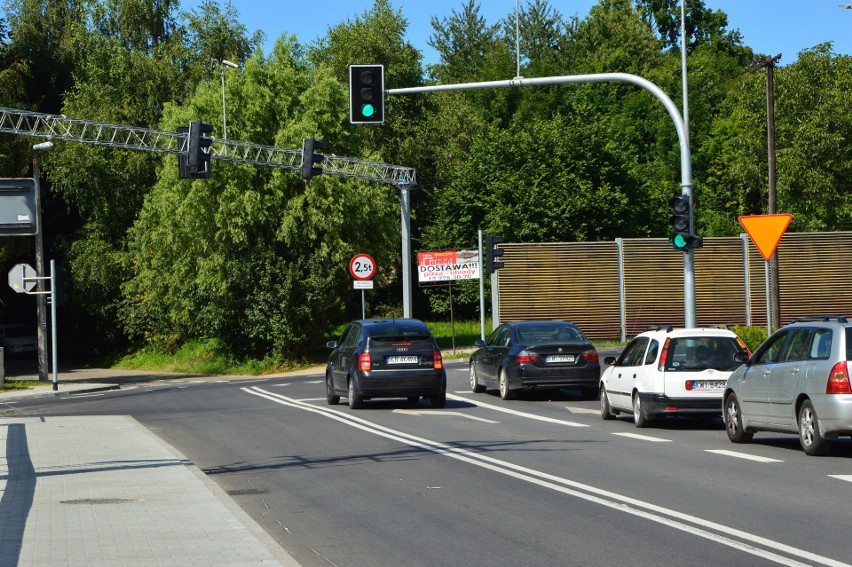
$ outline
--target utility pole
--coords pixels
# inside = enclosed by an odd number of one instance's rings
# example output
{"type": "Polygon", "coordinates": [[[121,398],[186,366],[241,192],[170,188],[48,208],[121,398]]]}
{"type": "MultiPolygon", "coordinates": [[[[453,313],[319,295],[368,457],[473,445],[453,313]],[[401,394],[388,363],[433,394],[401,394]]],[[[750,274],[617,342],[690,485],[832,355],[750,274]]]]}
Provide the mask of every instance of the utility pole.
{"type": "Polygon", "coordinates": [[[35,204],[38,230],[35,237],[36,274],[38,278],[36,303],[37,307],[37,335],[38,369],[39,381],[46,382],[48,378],[47,323],[47,299],[44,285],[45,277],[44,244],[43,236],[44,228],[41,209],[40,152],[54,148],[50,141],[33,145],[33,175],[35,183],[35,204]]]}
{"type": "MultiPolygon", "coordinates": [[[[752,66],[748,72],[754,72],[762,68],[766,68],[767,106],[767,138],[768,160],[768,214],[777,214],[776,187],[776,155],[775,132],[774,97],[774,71],[776,64],[783,55],[779,54],[773,57],[768,57],[752,66]]],[[[774,329],[780,328],[780,291],[778,261],[778,254],[777,249],[770,258],[769,265],[770,314],[769,328],[774,329]]]]}

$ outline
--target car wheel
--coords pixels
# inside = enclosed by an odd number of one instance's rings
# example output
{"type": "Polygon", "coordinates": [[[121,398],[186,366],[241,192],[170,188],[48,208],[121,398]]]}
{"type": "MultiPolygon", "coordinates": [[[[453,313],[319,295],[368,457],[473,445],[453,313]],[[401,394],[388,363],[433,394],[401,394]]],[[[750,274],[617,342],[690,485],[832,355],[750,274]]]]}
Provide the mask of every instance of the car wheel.
{"type": "Polygon", "coordinates": [[[610,405],[606,391],[605,386],[601,384],[600,393],[600,410],[602,419],[607,420],[611,420],[615,418],[615,415],[610,405]]]}
{"type": "Polygon", "coordinates": [[[644,408],[641,403],[641,399],[638,392],[633,395],[633,406],[634,424],[639,428],[643,428],[649,425],[651,420],[646,414],[644,408]]]}
{"type": "Polygon", "coordinates": [[[328,405],[338,405],[340,400],[340,396],[336,395],[334,391],[332,377],[330,373],[327,373],[326,378],[326,397],[328,405]]]}
{"type": "Polygon", "coordinates": [[[598,391],[597,387],[590,387],[588,388],[583,388],[580,390],[581,396],[583,400],[593,400],[597,399],[598,391]]]}
{"type": "Polygon", "coordinates": [[[736,394],[731,394],[725,399],[724,406],[724,413],[723,417],[728,437],[734,443],[747,443],[751,441],[753,437],[753,433],[746,431],[743,425],[741,408],[736,394]]]}
{"type": "Polygon", "coordinates": [[[806,454],[812,456],[818,456],[827,454],[831,446],[831,441],[822,436],[819,430],[819,424],[816,412],[810,400],[805,400],[802,405],[799,411],[798,422],[799,436],[801,445],[806,454]]]}
{"type": "Polygon", "coordinates": [[[473,363],[471,363],[469,369],[470,386],[473,393],[481,393],[485,391],[486,387],[479,383],[478,376],[475,367],[473,363]]]}
{"type": "Polygon", "coordinates": [[[505,368],[501,368],[499,375],[499,391],[500,395],[503,400],[509,400],[517,398],[517,392],[509,388],[508,377],[505,368]]]}
{"type": "Polygon", "coordinates": [[[444,408],[446,404],[446,390],[442,388],[442,390],[436,393],[431,396],[431,404],[433,408],[437,409],[444,408]]]}
{"type": "Polygon", "coordinates": [[[360,409],[363,405],[363,397],[356,392],[355,385],[355,379],[350,377],[348,388],[348,401],[350,409],[360,409]]]}

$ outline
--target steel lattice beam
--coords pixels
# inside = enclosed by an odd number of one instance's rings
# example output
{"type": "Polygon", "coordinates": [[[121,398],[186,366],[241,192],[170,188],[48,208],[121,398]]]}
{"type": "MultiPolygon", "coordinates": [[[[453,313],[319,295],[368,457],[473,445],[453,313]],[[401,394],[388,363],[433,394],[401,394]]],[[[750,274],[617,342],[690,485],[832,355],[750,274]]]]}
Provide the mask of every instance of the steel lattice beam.
{"type": "MultiPolygon", "coordinates": [[[[179,154],[187,152],[187,140],[185,134],[78,119],[68,117],[0,107],[0,132],[139,151],[179,154]]],[[[229,140],[214,140],[209,150],[213,159],[264,166],[298,170],[301,164],[301,151],[229,140]]],[[[324,174],[341,176],[397,185],[403,184],[412,186],[416,184],[416,171],[412,168],[327,154],[321,164],[324,174]]]]}

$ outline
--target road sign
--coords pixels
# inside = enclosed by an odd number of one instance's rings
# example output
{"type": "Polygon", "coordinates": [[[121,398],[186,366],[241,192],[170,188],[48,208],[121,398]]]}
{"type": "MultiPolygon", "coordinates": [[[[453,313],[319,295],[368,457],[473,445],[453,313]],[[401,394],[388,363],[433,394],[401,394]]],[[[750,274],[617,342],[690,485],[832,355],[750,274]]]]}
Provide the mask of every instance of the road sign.
{"type": "Polygon", "coordinates": [[[374,289],[374,282],[370,280],[368,281],[358,280],[353,281],[353,288],[357,290],[358,289],[364,290],[365,289],[374,289]]]}
{"type": "Polygon", "coordinates": [[[26,293],[33,290],[36,286],[38,282],[34,279],[36,276],[36,271],[30,265],[21,263],[14,266],[8,273],[8,282],[11,288],[18,293],[26,293]],[[31,278],[26,280],[26,278],[31,278]]]}
{"type": "Polygon", "coordinates": [[[741,216],[739,219],[740,223],[746,231],[765,260],[769,261],[776,249],[784,233],[788,227],[792,219],[792,214],[772,214],[770,215],[761,215],[741,216]]]}
{"type": "Polygon", "coordinates": [[[0,236],[26,236],[38,234],[38,216],[36,207],[35,180],[31,177],[21,179],[0,179],[0,236]]]}
{"type": "Polygon", "coordinates": [[[355,280],[370,280],[375,275],[376,265],[372,257],[366,254],[357,254],[350,261],[349,269],[352,276],[355,280]]]}

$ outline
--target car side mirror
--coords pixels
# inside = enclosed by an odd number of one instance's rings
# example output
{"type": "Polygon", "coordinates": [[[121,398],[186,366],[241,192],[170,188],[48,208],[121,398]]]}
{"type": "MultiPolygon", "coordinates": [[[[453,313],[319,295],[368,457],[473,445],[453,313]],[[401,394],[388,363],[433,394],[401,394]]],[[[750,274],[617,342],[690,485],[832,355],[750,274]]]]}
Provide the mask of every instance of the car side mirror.
{"type": "Polygon", "coordinates": [[[335,341],[330,341],[326,343],[327,348],[331,349],[335,349],[337,346],[337,342],[335,341]]]}
{"type": "Polygon", "coordinates": [[[478,347],[482,347],[486,346],[486,345],[485,341],[481,339],[478,339],[474,341],[474,346],[478,347]]]}
{"type": "Polygon", "coordinates": [[[616,362],[616,358],[612,356],[608,356],[610,357],[605,357],[604,362],[605,365],[614,365],[616,362]]]}
{"type": "Polygon", "coordinates": [[[749,359],[750,359],[748,354],[744,352],[738,352],[734,354],[734,360],[740,363],[748,363],[749,359]]]}

